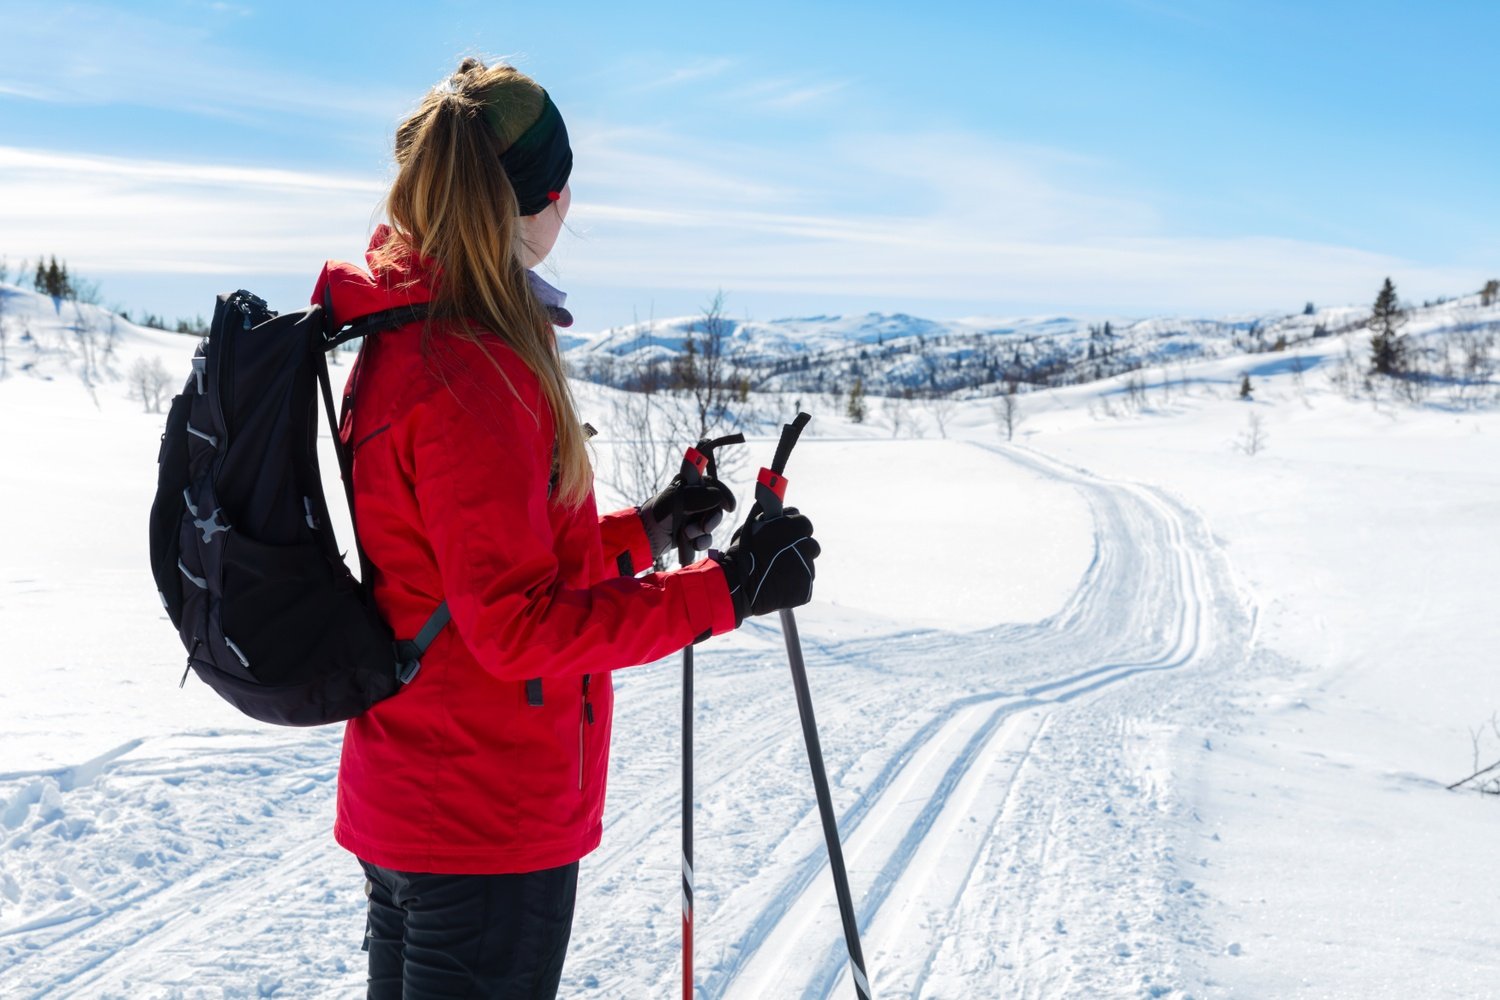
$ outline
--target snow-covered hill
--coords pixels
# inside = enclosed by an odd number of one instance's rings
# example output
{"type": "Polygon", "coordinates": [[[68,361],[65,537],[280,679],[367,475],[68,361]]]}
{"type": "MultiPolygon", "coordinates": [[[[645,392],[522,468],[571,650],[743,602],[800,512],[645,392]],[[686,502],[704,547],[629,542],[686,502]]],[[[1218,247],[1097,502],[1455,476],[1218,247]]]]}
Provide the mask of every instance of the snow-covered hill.
{"type": "MultiPolygon", "coordinates": [[[[1493,650],[1500,647],[1500,412],[1492,369],[1413,398],[1388,381],[1362,385],[1364,331],[1261,354],[1229,354],[1020,395],[1014,441],[1006,442],[993,399],[955,401],[951,412],[877,407],[857,425],[826,395],[801,395],[817,411],[787,473],[824,546],[815,599],[799,618],[872,981],[879,997],[1478,997],[1492,994],[1500,966],[1489,928],[1500,885],[1491,857],[1500,801],[1442,787],[1500,755],[1487,721],[1500,704],[1493,650]]],[[[8,374],[0,380],[0,622],[9,668],[0,701],[0,994],[97,998],[352,997],[362,991],[362,878],[330,836],[339,730],[279,731],[251,724],[193,680],[179,690],[183,654],[149,581],[145,526],[162,418],[133,397],[126,374],[141,360],[185,375],[194,338],[117,325],[114,344],[79,344],[108,317],[5,287],[8,374]]],[[[703,997],[849,996],[836,916],[780,637],[772,617],[698,647],[697,937],[698,990],[703,997]]],[[[678,983],[677,665],[670,662],[621,671],[604,845],[585,861],[563,995],[600,998],[668,996],[678,983]]],[[[1407,328],[1434,353],[1487,330],[1490,316],[1463,299],[1413,316],[1407,328]]],[[[754,396],[762,416],[735,482],[745,486],[796,395],[754,396]]],[[[576,384],[585,418],[615,411],[630,398],[604,386],[576,384]]],[[[596,444],[601,471],[630,443],[606,418],[596,444]]]]}
{"type": "MultiPolygon", "coordinates": [[[[904,315],[816,316],[762,322],[703,316],[639,322],[590,335],[570,334],[563,344],[566,357],[578,377],[618,387],[635,387],[651,379],[670,380],[672,365],[691,348],[700,356],[717,331],[725,369],[757,391],[847,392],[857,377],[869,395],[995,394],[1008,379],[1030,388],[1077,384],[1132,370],[1174,366],[1197,360],[1278,349],[1353,330],[1369,316],[1369,309],[1338,307],[1291,315],[1256,315],[1211,319],[1171,318],[1078,320],[1066,317],[981,319],[941,322],[904,315]]],[[[1482,307],[1476,295],[1410,310],[1408,330],[1421,336],[1454,332],[1471,327],[1500,328],[1500,304],[1482,307]]]]}

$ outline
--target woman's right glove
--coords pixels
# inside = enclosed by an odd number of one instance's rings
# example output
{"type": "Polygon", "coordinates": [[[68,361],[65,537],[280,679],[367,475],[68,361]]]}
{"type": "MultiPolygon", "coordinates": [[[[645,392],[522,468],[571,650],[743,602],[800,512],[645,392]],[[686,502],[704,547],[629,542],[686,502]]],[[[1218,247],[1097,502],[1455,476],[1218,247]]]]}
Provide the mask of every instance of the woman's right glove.
{"type": "Polygon", "coordinates": [[[728,550],[709,553],[723,568],[734,604],[737,628],[746,617],[804,605],[811,599],[816,559],[822,550],[813,536],[813,524],[795,508],[787,508],[782,515],[774,517],[756,514],[736,531],[728,550]]]}

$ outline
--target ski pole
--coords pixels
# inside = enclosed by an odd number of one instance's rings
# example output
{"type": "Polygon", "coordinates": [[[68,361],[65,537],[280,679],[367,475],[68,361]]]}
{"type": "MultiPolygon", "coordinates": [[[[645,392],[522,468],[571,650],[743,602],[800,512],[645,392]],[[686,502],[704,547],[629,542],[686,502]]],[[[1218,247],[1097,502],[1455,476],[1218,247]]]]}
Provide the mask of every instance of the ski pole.
{"type": "MultiPolygon", "coordinates": [[[[780,616],[821,819],[851,966],[851,972],[858,1000],[871,1000],[872,995],[867,976],[837,824],[831,799],[795,617],[791,609],[781,609],[780,616]]],[[[811,417],[803,411],[789,424],[785,424],[771,467],[760,470],[755,491],[757,507],[771,518],[782,515],[787,481],[782,474],[791,451],[811,417]]]]}
{"type": "MultiPolygon", "coordinates": [[[[682,739],[682,938],[683,1000],[693,1000],[693,812],[693,645],[683,648],[682,739]]],[[[683,486],[699,483],[705,474],[714,479],[718,472],[713,450],[723,445],[744,442],[743,434],[736,433],[716,439],[703,439],[686,451],[680,472],[683,486]]],[[[694,561],[696,550],[691,544],[683,543],[678,548],[679,565],[686,567],[694,561]]],[[[673,524],[680,523],[680,507],[673,524]]]]}

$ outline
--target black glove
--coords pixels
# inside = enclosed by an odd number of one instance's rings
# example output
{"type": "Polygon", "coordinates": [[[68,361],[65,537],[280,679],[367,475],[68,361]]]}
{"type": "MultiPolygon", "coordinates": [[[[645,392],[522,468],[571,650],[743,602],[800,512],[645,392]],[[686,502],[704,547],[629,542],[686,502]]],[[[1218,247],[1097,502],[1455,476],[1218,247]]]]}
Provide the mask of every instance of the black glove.
{"type": "Polygon", "coordinates": [[[723,567],[734,604],[737,628],[746,617],[804,605],[811,599],[816,560],[822,549],[812,536],[813,524],[795,508],[787,508],[781,516],[755,515],[737,531],[728,550],[709,553],[723,567]]]}
{"type": "Polygon", "coordinates": [[[709,547],[713,530],[720,524],[724,512],[734,510],[736,505],[732,492],[717,479],[706,477],[695,483],[684,484],[680,473],[657,495],[636,509],[645,527],[653,554],[658,557],[675,548],[689,547],[697,551],[704,551],[709,547]]]}

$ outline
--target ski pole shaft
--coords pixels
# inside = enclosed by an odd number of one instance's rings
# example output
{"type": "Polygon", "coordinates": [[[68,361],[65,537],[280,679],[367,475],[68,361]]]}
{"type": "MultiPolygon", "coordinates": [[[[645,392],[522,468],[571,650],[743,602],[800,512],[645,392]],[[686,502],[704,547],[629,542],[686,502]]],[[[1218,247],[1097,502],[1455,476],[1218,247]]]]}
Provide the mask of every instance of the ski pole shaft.
{"type": "MultiPolygon", "coordinates": [[[[682,889],[683,1000],[694,1000],[693,975],[694,882],[693,861],[693,773],[694,659],[692,644],[683,648],[682,731],[682,889]]],[[[743,435],[738,433],[712,440],[704,439],[686,451],[679,476],[685,485],[699,483],[705,475],[716,477],[715,449],[723,445],[744,442],[743,435]]],[[[694,561],[696,553],[692,544],[679,544],[677,555],[680,565],[686,567],[694,561]]]]}
{"type": "MultiPolygon", "coordinates": [[[[694,652],[691,644],[683,648],[681,783],[682,787],[681,820],[682,846],[681,870],[682,916],[682,987],[684,1000],[694,1000],[693,969],[693,813],[694,779],[693,763],[694,681],[694,652]]],[[[689,449],[680,472],[685,484],[697,482],[708,466],[704,456],[695,449],[689,449]]],[[[681,544],[678,549],[679,565],[685,567],[692,563],[696,553],[691,545],[681,544]]]]}
{"type": "Polygon", "coordinates": [[[682,959],[684,1000],[693,1000],[693,791],[693,652],[691,644],[683,650],[683,694],[682,715],[683,737],[682,760],[682,959]]]}
{"type": "Polygon", "coordinates": [[[783,609],[780,614],[801,722],[810,762],[814,786],[830,862],[843,929],[851,964],[851,973],[859,1000],[872,1000],[842,848],[824,763],[795,617],[791,609],[783,609]]]}
{"type": "MultiPolygon", "coordinates": [[[[851,973],[858,1000],[871,1000],[872,994],[868,980],[840,838],[825,767],[795,615],[791,609],[781,609],[780,617],[805,741],[846,943],[851,963],[851,973]]],[[[782,472],[802,429],[810,419],[808,414],[800,413],[793,423],[785,426],[771,467],[761,470],[756,485],[756,504],[767,517],[781,516],[787,482],[782,472]]]]}

